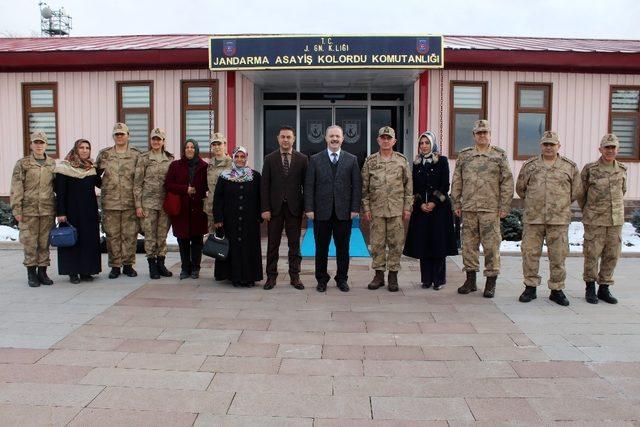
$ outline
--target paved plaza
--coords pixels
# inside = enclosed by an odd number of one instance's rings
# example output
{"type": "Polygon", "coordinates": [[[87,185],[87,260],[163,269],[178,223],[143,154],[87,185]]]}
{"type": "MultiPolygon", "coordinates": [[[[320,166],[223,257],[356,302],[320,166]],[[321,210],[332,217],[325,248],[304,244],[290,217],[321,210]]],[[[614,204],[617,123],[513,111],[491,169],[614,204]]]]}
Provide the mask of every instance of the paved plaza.
{"type": "MultiPolygon", "coordinates": [[[[537,300],[525,305],[516,300],[523,288],[520,256],[504,256],[495,300],[484,299],[480,291],[463,297],[455,289],[464,280],[459,257],[449,258],[448,283],[441,291],[420,289],[418,263],[403,258],[399,293],[367,290],[370,259],[353,259],[350,274],[351,293],[341,293],[332,281],[326,294],[316,293],[312,259],[303,260],[304,292],[290,288],[281,257],[279,284],[274,290],[243,289],[212,282],[212,260],[206,260],[200,280],[163,279],[149,282],[145,259],[137,255],[138,278],[107,279],[105,272],[93,283],[70,284],[67,277],[53,275],[54,287],[27,288],[20,249],[0,249],[0,425],[19,425],[279,426],[540,425],[613,425],[640,426],[640,266],[638,258],[621,258],[613,291],[621,303],[588,305],[583,299],[582,257],[567,258],[569,308],[550,303],[546,287],[540,287],[537,300]]],[[[179,272],[177,253],[170,253],[166,262],[175,274],[179,272]]]]}

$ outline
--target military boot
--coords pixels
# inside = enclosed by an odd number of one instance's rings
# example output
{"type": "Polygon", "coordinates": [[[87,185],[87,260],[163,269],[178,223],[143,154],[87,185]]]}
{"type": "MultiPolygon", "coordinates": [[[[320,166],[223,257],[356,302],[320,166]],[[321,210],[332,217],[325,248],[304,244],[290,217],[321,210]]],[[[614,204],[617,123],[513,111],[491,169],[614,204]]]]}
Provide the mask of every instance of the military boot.
{"type": "Polygon", "coordinates": [[[158,256],[156,260],[159,275],[165,277],[172,277],[172,272],[167,269],[165,265],[165,259],[167,259],[163,256],[158,256]]]}
{"type": "Polygon", "coordinates": [[[119,277],[121,273],[121,271],[120,267],[112,267],[110,272],[108,276],[109,279],[114,279],[119,277]]]}
{"type": "Polygon", "coordinates": [[[151,257],[146,259],[148,260],[149,272],[150,278],[155,280],[161,278],[161,275],[160,275],[158,270],[157,259],[151,257]]]}
{"type": "Polygon", "coordinates": [[[381,287],[384,287],[385,285],[384,275],[384,271],[380,270],[376,270],[375,273],[374,277],[370,283],[368,285],[368,289],[373,290],[375,290],[381,287]]]}
{"type": "Polygon", "coordinates": [[[391,292],[396,292],[399,290],[398,279],[397,277],[398,273],[397,271],[389,271],[388,276],[388,290],[391,292]]]}
{"type": "Polygon", "coordinates": [[[124,265],[122,271],[122,273],[129,277],[135,277],[137,276],[137,272],[136,271],[133,267],[132,265],[124,265]]]}
{"type": "Polygon", "coordinates": [[[493,298],[495,294],[495,291],[497,276],[493,276],[491,277],[487,277],[483,295],[486,298],[493,298]]]}
{"type": "Polygon", "coordinates": [[[536,289],[538,289],[534,286],[526,286],[525,284],[525,289],[521,295],[520,294],[519,300],[520,302],[527,303],[537,298],[536,289]]]}
{"type": "Polygon", "coordinates": [[[36,270],[36,266],[29,266],[27,267],[28,277],[28,286],[31,287],[39,287],[41,283],[40,282],[38,278],[36,270]]]}
{"type": "Polygon", "coordinates": [[[458,288],[458,294],[466,294],[477,291],[476,280],[476,271],[466,271],[466,279],[463,285],[458,288]]]}
{"type": "Polygon", "coordinates": [[[39,266],[38,268],[37,266],[37,277],[41,284],[46,285],[52,285],[54,282],[48,277],[47,272],[47,267],[43,266],[39,266]]]}
{"type": "Polygon", "coordinates": [[[565,295],[562,290],[551,290],[550,294],[549,299],[555,302],[560,305],[564,306],[568,306],[571,304],[565,295]]]}
{"type": "Polygon", "coordinates": [[[585,282],[586,286],[585,287],[585,298],[588,303],[593,304],[597,304],[598,302],[598,297],[596,296],[595,283],[596,282],[585,282]]]}
{"type": "Polygon", "coordinates": [[[599,285],[598,291],[597,294],[597,298],[602,300],[610,304],[617,304],[618,300],[610,293],[609,289],[609,285],[599,285]]]}

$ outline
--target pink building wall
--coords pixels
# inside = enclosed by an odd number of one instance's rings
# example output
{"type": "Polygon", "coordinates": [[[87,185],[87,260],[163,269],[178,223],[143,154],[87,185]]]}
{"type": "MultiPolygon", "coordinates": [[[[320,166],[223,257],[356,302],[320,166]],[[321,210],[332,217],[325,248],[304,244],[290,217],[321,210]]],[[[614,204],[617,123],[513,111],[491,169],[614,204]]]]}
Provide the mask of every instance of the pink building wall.
{"type": "MultiPolygon", "coordinates": [[[[442,133],[443,153],[449,153],[449,105],[450,81],[484,81],[488,83],[487,92],[488,117],[492,127],[492,143],[506,150],[515,178],[524,161],[514,159],[514,134],[515,82],[543,83],[552,83],[551,130],[557,131],[562,145],[560,153],[576,162],[579,168],[599,157],[598,145],[601,138],[608,130],[610,85],[627,85],[640,86],[640,75],[565,73],[505,71],[453,70],[432,70],[429,76],[429,112],[428,121],[430,129],[440,133],[440,103],[442,98],[443,108],[442,133]],[[442,74],[442,97],[439,83],[442,74]]],[[[628,167],[628,184],[627,199],[640,199],[640,162],[625,162],[628,167]]],[[[414,153],[417,148],[414,141],[414,153]]]]}

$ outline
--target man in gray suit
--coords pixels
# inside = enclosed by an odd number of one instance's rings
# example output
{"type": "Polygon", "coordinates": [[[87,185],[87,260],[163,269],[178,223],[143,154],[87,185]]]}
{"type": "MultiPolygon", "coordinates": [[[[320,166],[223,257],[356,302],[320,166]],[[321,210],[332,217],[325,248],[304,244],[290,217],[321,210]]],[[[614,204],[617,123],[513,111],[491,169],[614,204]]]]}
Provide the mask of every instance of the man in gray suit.
{"type": "Polygon", "coordinates": [[[330,277],[327,272],[328,250],[332,234],[336,247],[337,272],[335,278],[338,288],[344,292],[348,292],[349,244],[351,232],[352,219],[358,216],[361,202],[361,177],[357,157],[340,149],[344,140],[342,127],[335,125],[327,127],[325,135],[327,149],[312,156],[307,170],[304,189],[305,203],[305,211],[308,218],[314,221],[314,236],[316,245],[315,270],[318,292],[325,292],[330,277]]]}

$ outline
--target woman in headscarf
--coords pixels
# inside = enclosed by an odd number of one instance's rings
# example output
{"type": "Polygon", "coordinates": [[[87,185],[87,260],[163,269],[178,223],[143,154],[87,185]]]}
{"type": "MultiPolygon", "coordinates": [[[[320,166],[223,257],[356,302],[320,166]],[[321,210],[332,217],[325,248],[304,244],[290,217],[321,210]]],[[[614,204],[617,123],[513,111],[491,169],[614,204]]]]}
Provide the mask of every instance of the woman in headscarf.
{"type": "Polygon", "coordinates": [[[221,173],[216,185],[213,204],[214,228],[222,229],[230,244],[228,257],[225,261],[215,260],[215,280],[231,280],[233,286],[251,287],[263,279],[261,247],[260,224],[261,220],[260,185],[261,174],[247,166],[248,152],[245,147],[239,146],[233,151],[232,162],[232,170],[221,173]]]}
{"type": "Polygon", "coordinates": [[[78,139],[75,143],[73,148],[56,168],[55,186],[57,197],[57,222],[66,222],[74,226],[78,232],[77,244],[71,247],[58,248],[58,274],[63,275],[69,275],[71,283],[78,283],[82,281],[93,281],[93,276],[101,272],[101,262],[98,207],[95,188],[101,186],[101,180],[91,159],[91,143],[85,139],[78,139]]]}
{"type": "Polygon", "coordinates": [[[434,290],[439,290],[446,282],[446,256],[457,255],[457,249],[453,223],[453,216],[451,204],[448,194],[450,185],[449,176],[449,167],[447,157],[440,155],[435,134],[429,130],[419,135],[418,146],[418,152],[415,158],[412,174],[413,178],[414,203],[403,254],[407,256],[420,259],[421,285],[424,289],[433,286],[434,290]]]}
{"type": "Polygon", "coordinates": [[[203,201],[206,197],[207,183],[206,173],[208,164],[199,157],[199,149],[197,141],[188,138],[183,147],[181,159],[172,162],[167,173],[165,184],[166,191],[180,196],[180,212],[175,216],[170,217],[173,233],[178,241],[181,260],[181,267],[180,280],[190,277],[196,280],[199,276],[200,266],[202,255],[203,237],[207,232],[207,217],[203,210],[203,201]]]}

